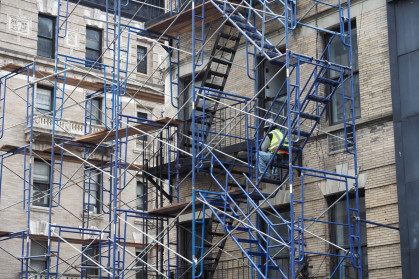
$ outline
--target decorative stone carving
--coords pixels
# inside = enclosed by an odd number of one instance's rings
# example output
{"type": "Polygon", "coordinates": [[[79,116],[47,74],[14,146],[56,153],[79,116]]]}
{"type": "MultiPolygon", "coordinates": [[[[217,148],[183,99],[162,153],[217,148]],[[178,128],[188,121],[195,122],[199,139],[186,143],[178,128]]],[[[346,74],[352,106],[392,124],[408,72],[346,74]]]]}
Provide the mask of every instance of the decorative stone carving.
{"type": "Polygon", "coordinates": [[[78,34],[75,32],[68,32],[67,35],[67,45],[73,47],[78,47],[78,34]]]}
{"type": "Polygon", "coordinates": [[[53,0],[37,0],[37,5],[39,12],[44,13],[55,16],[57,16],[57,14],[58,2],[53,0]]]}
{"type": "MultiPolygon", "coordinates": [[[[78,137],[84,135],[84,123],[76,121],[62,119],[56,122],[56,128],[55,126],[57,136],[65,138],[78,137]]],[[[51,135],[53,122],[52,117],[53,116],[45,115],[34,116],[33,127],[34,135],[37,139],[41,140],[45,136],[49,137],[51,135]]],[[[104,129],[104,127],[96,125],[92,125],[91,130],[92,133],[99,131],[104,129]]],[[[29,135],[31,129],[27,128],[25,131],[26,134],[29,135]]],[[[29,138],[26,139],[29,140],[29,138]]]]}
{"type": "Polygon", "coordinates": [[[31,234],[40,235],[48,235],[48,231],[49,225],[48,227],[48,222],[41,220],[43,221],[35,221],[31,220],[30,223],[30,232],[31,234]]]}
{"type": "MultiPolygon", "coordinates": [[[[321,190],[323,195],[329,195],[338,193],[343,192],[346,190],[346,186],[344,182],[328,179],[330,180],[326,180],[319,183],[319,186],[321,190]]],[[[356,174],[355,173],[354,169],[348,169],[348,163],[343,163],[345,164],[336,165],[336,173],[344,175],[354,176],[356,174]]],[[[368,173],[363,173],[358,175],[358,188],[364,188],[368,177],[368,173]]],[[[355,182],[353,179],[348,179],[348,189],[352,188],[352,187],[355,182]]]]}
{"type": "Polygon", "coordinates": [[[85,11],[84,9],[84,17],[86,24],[86,25],[96,27],[102,29],[106,28],[105,27],[104,21],[106,21],[106,14],[101,12],[99,9],[94,9],[92,15],[90,10],[86,9],[85,11]]]}
{"type": "Polygon", "coordinates": [[[8,15],[8,27],[9,31],[22,35],[29,36],[30,34],[31,25],[31,21],[28,20],[24,18],[8,15]]]}

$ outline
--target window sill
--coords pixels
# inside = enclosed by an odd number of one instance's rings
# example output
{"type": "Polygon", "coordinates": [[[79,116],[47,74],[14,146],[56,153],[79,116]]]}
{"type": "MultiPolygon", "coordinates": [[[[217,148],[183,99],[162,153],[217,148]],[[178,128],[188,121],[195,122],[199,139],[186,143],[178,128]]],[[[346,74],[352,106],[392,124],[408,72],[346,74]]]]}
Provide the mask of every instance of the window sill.
{"type": "MultiPolygon", "coordinates": [[[[104,216],[105,215],[96,213],[90,212],[89,213],[89,219],[90,221],[94,220],[98,220],[100,221],[104,220],[104,216]]],[[[80,214],[80,217],[83,218],[83,214],[80,214]]],[[[84,215],[87,216],[87,215],[88,214],[84,215]]]]}
{"type": "MultiPolygon", "coordinates": [[[[385,113],[387,114],[383,114],[368,118],[363,118],[361,117],[356,119],[355,126],[357,129],[363,126],[379,121],[384,121],[382,120],[388,121],[392,120],[394,114],[390,113],[385,113]]],[[[336,131],[342,130],[344,129],[344,125],[343,123],[339,123],[339,124],[332,125],[327,127],[322,127],[320,132],[319,132],[318,136],[326,136],[328,132],[329,133],[338,132],[336,131]]],[[[313,135],[312,138],[313,138],[317,137],[313,135]]]]}
{"type": "Polygon", "coordinates": [[[148,74],[140,73],[141,72],[136,72],[136,76],[142,78],[147,78],[150,76],[148,74]]]}
{"type": "MultiPolygon", "coordinates": [[[[49,207],[38,206],[32,205],[30,209],[31,209],[32,212],[46,213],[49,214],[49,207]]],[[[51,214],[54,214],[54,210],[52,208],[51,210],[51,214]]]]}

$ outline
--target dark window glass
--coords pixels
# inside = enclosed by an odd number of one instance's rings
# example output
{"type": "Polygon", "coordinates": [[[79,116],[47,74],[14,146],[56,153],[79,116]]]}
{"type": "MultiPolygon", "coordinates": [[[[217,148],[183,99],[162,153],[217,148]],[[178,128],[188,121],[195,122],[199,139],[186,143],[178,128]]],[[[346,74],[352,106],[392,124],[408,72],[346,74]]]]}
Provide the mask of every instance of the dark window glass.
{"type": "Polygon", "coordinates": [[[91,98],[93,99],[88,99],[86,102],[86,108],[89,115],[90,116],[91,124],[95,124],[98,125],[102,124],[102,98],[91,98]]]}
{"type": "MultiPolygon", "coordinates": [[[[336,225],[331,225],[330,230],[332,242],[345,249],[349,249],[349,230],[348,226],[336,225]]],[[[336,203],[332,210],[330,218],[332,222],[348,224],[347,202],[345,198],[336,203]]],[[[353,267],[350,258],[346,258],[342,264],[339,271],[335,273],[333,278],[346,279],[355,279],[360,278],[353,267]]],[[[363,278],[368,278],[368,269],[367,244],[366,223],[360,222],[361,238],[363,274],[363,278]]],[[[365,208],[365,197],[359,197],[359,211],[361,219],[365,219],[366,215],[365,208]]],[[[332,266],[332,273],[342,258],[331,257],[332,261],[331,268],[332,266]]],[[[356,202],[355,198],[350,198],[349,203],[350,208],[356,208],[356,202]]],[[[333,246],[331,249],[336,253],[344,256],[345,252],[333,246]]],[[[357,228],[355,220],[351,217],[351,224],[355,231],[357,228]]]]}
{"type": "Polygon", "coordinates": [[[42,161],[35,160],[34,164],[33,177],[33,205],[47,207],[49,206],[50,184],[50,165],[42,161]]]}
{"type": "Polygon", "coordinates": [[[37,87],[36,96],[36,110],[42,113],[44,113],[51,112],[53,107],[53,89],[47,88],[37,87]]]}
{"type": "Polygon", "coordinates": [[[100,201],[101,179],[101,172],[94,170],[86,170],[85,172],[84,187],[84,210],[95,213],[100,213],[100,201]]]}
{"type": "MultiPolygon", "coordinates": [[[[137,117],[140,118],[144,119],[148,119],[148,114],[143,112],[137,112],[137,117]]],[[[148,139],[147,135],[143,135],[139,134],[137,139],[141,141],[147,141],[148,139]]]]}
{"type": "Polygon", "coordinates": [[[147,253],[137,252],[136,253],[137,258],[136,261],[136,279],[147,279],[147,264],[146,266],[147,260],[147,253]]]}
{"type": "Polygon", "coordinates": [[[47,263],[45,255],[47,254],[47,242],[45,241],[31,240],[31,248],[30,253],[31,257],[30,264],[31,269],[29,270],[33,269],[38,272],[44,271],[47,267],[47,263]]]}
{"type": "Polygon", "coordinates": [[[147,189],[145,184],[139,181],[137,181],[137,210],[146,211],[147,209],[147,198],[146,200],[147,194],[147,189]]]}
{"type": "Polygon", "coordinates": [[[138,46],[137,49],[137,72],[145,74],[147,74],[147,58],[146,53],[147,55],[147,49],[146,47],[138,46]]]}
{"type": "Polygon", "coordinates": [[[98,246],[93,244],[88,247],[89,248],[83,247],[84,251],[84,253],[82,259],[83,262],[82,265],[85,268],[82,268],[82,274],[85,275],[99,275],[99,271],[100,267],[95,263],[100,263],[100,250],[98,246]]]}
{"type": "Polygon", "coordinates": [[[97,62],[101,63],[102,59],[101,60],[102,42],[102,30],[97,29],[89,27],[86,27],[86,60],[97,62]]]}
{"type": "MultiPolygon", "coordinates": [[[[271,246],[275,245],[275,247],[269,249],[269,255],[274,259],[276,263],[281,269],[284,274],[289,278],[291,274],[290,270],[289,249],[283,247],[279,242],[275,243],[271,239],[269,245],[271,246]]],[[[263,228],[265,232],[271,236],[277,239],[280,235],[285,241],[289,240],[290,235],[289,234],[288,226],[284,225],[277,226],[268,230],[267,224],[262,219],[263,228]]],[[[270,221],[274,224],[280,224],[284,223],[280,217],[275,214],[271,212],[267,212],[266,215],[270,221]]],[[[283,278],[281,272],[277,270],[268,270],[268,278],[283,278]]],[[[278,212],[284,220],[289,221],[290,219],[290,212],[288,208],[278,212]]]]}
{"type": "MultiPolygon", "coordinates": [[[[264,109],[260,112],[264,117],[267,112],[269,108],[269,112],[265,118],[276,118],[276,122],[280,124],[284,123],[284,117],[286,114],[286,108],[285,104],[287,99],[286,74],[285,70],[280,71],[281,67],[272,64],[268,62],[264,62],[262,68],[264,73],[260,73],[263,80],[264,92],[264,96],[259,99],[264,109]],[[278,112],[281,114],[277,117],[278,112]]],[[[285,49],[280,51],[285,53],[285,49]]]]}
{"type": "MultiPolygon", "coordinates": [[[[354,97],[355,117],[361,117],[360,102],[359,73],[358,58],[357,29],[354,26],[351,30],[352,48],[353,78],[353,89],[354,97]]],[[[349,66],[349,48],[343,46],[340,37],[335,37],[330,45],[330,56],[329,58],[331,62],[346,66],[349,66]]],[[[344,110],[342,94],[342,88],[339,87],[332,98],[330,114],[331,118],[330,124],[332,125],[340,123],[344,120],[343,116],[344,110]]],[[[350,97],[351,93],[350,82],[348,78],[349,74],[345,73],[342,79],[346,80],[344,83],[344,93],[346,97],[350,97]]],[[[352,118],[351,102],[347,100],[345,102],[345,113],[346,119],[352,118]]],[[[329,71],[328,73],[330,78],[336,80],[340,78],[340,73],[335,71],[329,71]]],[[[326,41],[329,42],[330,38],[329,36],[326,41]]]]}
{"type": "MultiPolygon", "coordinates": [[[[180,254],[187,259],[192,261],[192,234],[192,222],[188,222],[180,225],[180,237],[181,245],[180,254]]],[[[211,266],[213,261],[209,259],[217,253],[213,254],[209,250],[209,245],[204,245],[204,249],[203,253],[208,255],[205,259],[203,265],[203,269],[204,267],[202,278],[210,278],[211,266]]],[[[194,278],[193,273],[190,268],[190,264],[184,260],[181,260],[180,274],[183,274],[182,278],[186,279],[190,279],[194,278]]],[[[195,246],[202,246],[202,224],[196,224],[195,229],[195,246]]],[[[208,244],[213,241],[212,237],[209,232],[209,228],[210,226],[208,222],[206,222],[204,228],[208,230],[204,234],[204,243],[208,244]]],[[[195,251],[196,255],[200,255],[201,249],[196,248],[195,251]]],[[[198,272],[201,272],[200,264],[198,272]]],[[[215,229],[213,230],[219,232],[221,231],[215,229]]]]}
{"type": "Polygon", "coordinates": [[[55,48],[54,44],[55,24],[55,18],[50,17],[42,15],[38,15],[38,30],[37,51],[37,55],[50,58],[54,58],[54,52],[55,48]]]}

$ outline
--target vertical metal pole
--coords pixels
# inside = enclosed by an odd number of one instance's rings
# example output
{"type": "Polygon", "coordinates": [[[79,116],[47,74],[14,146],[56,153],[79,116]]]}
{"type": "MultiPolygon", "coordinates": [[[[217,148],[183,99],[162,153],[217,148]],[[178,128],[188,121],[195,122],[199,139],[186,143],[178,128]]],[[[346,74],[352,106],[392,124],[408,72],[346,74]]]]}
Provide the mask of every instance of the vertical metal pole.
{"type": "Polygon", "coordinates": [[[196,200],[196,191],[194,188],[192,191],[192,278],[195,278],[196,268],[196,260],[195,251],[196,233],[196,218],[195,214],[196,206],[195,202],[196,200]]]}
{"type": "MultiPolygon", "coordinates": [[[[196,175],[195,171],[196,165],[196,145],[195,120],[195,103],[196,99],[195,84],[195,62],[196,58],[195,47],[195,34],[196,30],[195,21],[195,0],[192,0],[192,64],[192,118],[192,190],[196,189],[195,188],[195,181],[196,175]]],[[[193,213],[194,215],[194,210],[193,213]]]]}
{"type": "Polygon", "coordinates": [[[118,195],[118,166],[119,144],[120,143],[119,138],[118,132],[119,128],[119,116],[120,110],[119,101],[120,79],[120,71],[119,67],[120,59],[120,44],[121,40],[120,25],[120,8],[121,0],[118,0],[117,4],[115,3],[116,6],[115,13],[117,12],[118,16],[114,15],[114,19],[119,19],[116,25],[117,41],[117,48],[115,48],[117,60],[114,64],[114,77],[116,69],[116,81],[114,78],[114,82],[116,82],[116,91],[113,91],[113,96],[115,100],[114,104],[115,117],[114,121],[115,137],[115,147],[114,170],[114,174],[113,185],[110,186],[113,190],[113,232],[112,241],[113,245],[112,250],[113,253],[112,274],[114,278],[118,278],[117,269],[118,271],[117,260],[117,243],[118,239],[117,230],[118,219],[117,217],[118,195]]]}
{"type": "Polygon", "coordinates": [[[288,13],[288,0],[285,0],[285,27],[286,49],[286,75],[287,97],[287,116],[288,124],[287,122],[288,130],[287,137],[288,137],[289,169],[290,198],[290,218],[291,236],[290,251],[289,255],[290,259],[290,264],[291,278],[295,278],[295,240],[294,233],[295,235],[294,220],[295,214],[294,210],[293,187],[293,177],[292,154],[291,127],[292,122],[291,119],[292,114],[290,102],[291,98],[290,83],[290,66],[289,64],[290,60],[290,56],[288,31],[288,20],[289,22],[288,13]]]}

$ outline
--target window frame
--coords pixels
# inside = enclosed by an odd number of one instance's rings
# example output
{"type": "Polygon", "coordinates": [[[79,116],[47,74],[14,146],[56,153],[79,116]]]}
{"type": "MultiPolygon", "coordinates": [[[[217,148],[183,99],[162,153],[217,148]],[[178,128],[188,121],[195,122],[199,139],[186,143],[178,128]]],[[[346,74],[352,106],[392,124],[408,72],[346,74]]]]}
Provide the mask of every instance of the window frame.
{"type": "Polygon", "coordinates": [[[142,182],[142,181],[137,180],[136,189],[136,200],[137,204],[136,205],[136,209],[140,211],[146,211],[148,210],[147,197],[147,184],[142,182]],[[142,184],[142,194],[143,195],[139,194],[138,188],[139,190],[139,184],[142,184]],[[139,200],[142,199],[142,204],[144,205],[140,208],[138,205],[138,200],[139,200]]]}
{"type": "MultiPolygon", "coordinates": [[[[149,114],[145,112],[141,111],[137,111],[136,114],[138,118],[149,119],[149,114]]],[[[144,134],[140,134],[142,133],[138,134],[137,139],[139,141],[143,142],[147,142],[148,140],[148,135],[144,134]]]]}
{"type": "Polygon", "coordinates": [[[87,106],[87,111],[90,115],[90,124],[97,125],[102,125],[103,123],[102,116],[103,102],[103,98],[101,97],[94,97],[86,100],[88,107],[87,106]],[[99,106],[97,108],[97,115],[93,115],[93,101],[98,101],[99,106]]]}
{"type": "Polygon", "coordinates": [[[83,210],[89,212],[91,212],[95,214],[100,214],[101,212],[101,195],[102,181],[103,177],[102,176],[102,172],[101,172],[97,170],[92,170],[88,169],[84,172],[83,195],[83,210]],[[98,187],[95,190],[95,196],[94,196],[90,193],[92,192],[91,188],[92,182],[91,184],[92,179],[90,179],[94,176],[98,177],[97,181],[93,181],[97,183],[93,183],[98,187]],[[94,206],[94,210],[90,211],[90,206],[94,206]],[[90,201],[91,198],[95,199],[94,203],[90,201]],[[90,177],[85,173],[90,173],[90,177]],[[90,188],[86,188],[86,184],[88,187],[90,188]],[[87,196],[87,201],[86,199],[87,196]]]}
{"type": "Polygon", "coordinates": [[[103,30],[92,26],[86,26],[86,33],[85,40],[86,38],[85,49],[85,54],[86,66],[95,66],[96,63],[102,63],[103,37],[103,30]],[[99,49],[95,49],[88,47],[88,42],[87,44],[88,38],[88,30],[98,32],[99,36],[99,40],[98,41],[99,45],[99,49]],[[97,52],[98,56],[98,60],[92,60],[91,57],[88,57],[88,50],[92,51],[97,52]]]}
{"type": "Polygon", "coordinates": [[[147,70],[148,66],[147,59],[148,53],[147,55],[148,49],[146,46],[137,45],[137,73],[146,74],[147,74],[147,70]],[[140,50],[144,51],[143,52],[141,58],[140,55],[140,50]],[[142,59],[143,59],[141,62],[139,61],[142,59]]]}
{"type": "MultiPolygon", "coordinates": [[[[139,260],[138,260],[135,265],[136,266],[135,275],[135,279],[147,279],[147,274],[148,266],[139,260]]],[[[141,251],[136,251],[136,257],[140,257],[138,256],[143,253],[143,256],[141,258],[144,262],[148,263],[148,260],[147,253],[144,253],[141,251]]]]}
{"type": "MultiPolygon", "coordinates": [[[[47,266],[47,260],[46,256],[44,257],[34,257],[30,259],[30,266],[35,270],[41,273],[46,270],[47,266]],[[42,269],[41,270],[37,270],[36,267],[39,263],[39,266],[43,265],[42,269]]],[[[43,251],[43,254],[46,255],[48,251],[47,241],[40,241],[32,239],[31,238],[30,247],[30,256],[40,256],[37,251],[34,251],[35,247],[36,247],[43,251]]]]}
{"type": "Polygon", "coordinates": [[[35,108],[37,112],[44,114],[46,114],[53,111],[54,90],[55,89],[50,87],[44,86],[39,86],[38,84],[35,99],[35,108]],[[38,108],[38,91],[39,89],[44,90],[48,90],[50,93],[50,105],[49,103],[50,108],[47,110],[42,109],[38,108]]]}
{"type": "MultiPolygon", "coordinates": [[[[88,267],[93,266],[93,267],[97,267],[97,265],[87,258],[84,255],[85,254],[92,259],[97,262],[101,262],[99,260],[101,252],[98,244],[91,244],[85,251],[83,255],[83,260],[85,262],[84,266],[88,267]]],[[[91,275],[95,276],[99,275],[99,268],[84,268],[84,275],[86,276],[91,275]]],[[[85,246],[83,250],[86,248],[85,246]]]]}
{"type": "MultiPolygon", "coordinates": [[[[285,255],[279,255],[274,258],[274,259],[278,265],[278,266],[282,266],[286,265],[290,266],[289,256],[284,254],[285,255]],[[280,261],[282,264],[277,263],[280,261]]],[[[288,203],[289,204],[284,204],[277,207],[276,210],[284,219],[288,218],[283,216],[288,213],[289,217],[291,213],[290,208],[290,204],[288,203]]],[[[261,227],[262,231],[266,233],[267,233],[266,222],[258,215],[259,220],[260,218],[261,227]]],[[[275,278],[279,274],[275,274],[275,272],[279,272],[280,271],[272,270],[268,270],[268,275],[267,277],[271,278],[275,278]]],[[[289,277],[291,269],[288,270],[289,274],[285,274],[289,277]]],[[[270,210],[267,211],[273,214],[275,214],[270,210]]],[[[285,273],[284,269],[281,270],[285,273]]]]}
{"type": "Polygon", "coordinates": [[[40,13],[38,15],[38,23],[37,42],[37,56],[54,59],[55,57],[55,48],[56,40],[55,36],[56,30],[56,17],[40,13]],[[44,18],[52,21],[52,34],[51,38],[45,37],[47,36],[40,35],[40,28],[39,24],[40,22],[40,18],[44,18]],[[40,38],[51,41],[51,46],[50,55],[48,56],[43,55],[38,51],[40,50],[39,43],[39,38],[40,38]]]}
{"type": "MultiPolygon", "coordinates": [[[[356,64],[357,68],[353,70],[354,97],[355,113],[355,118],[358,119],[362,117],[361,110],[360,97],[359,74],[359,64],[358,39],[357,28],[355,18],[351,22],[351,33],[352,37],[355,33],[356,47],[356,52],[354,52],[354,44],[352,44],[352,62],[354,62],[354,54],[356,54],[356,64]],[[358,110],[356,109],[358,106],[358,110]]],[[[341,97],[341,88],[338,88],[334,94],[327,108],[327,113],[329,120],[329,126],[332,126],[344,123],[343,116],[343,103],[342,106],[342,113],[337,112],[335,116],[334,111],[334,107],[338,105],[336,104],[338,96],[341,97]],[[333,120],[336,119],[342,118],[342,120],[333,120]]],[[[331,34],[326,34],[324,37],[325,46],[327,46],[332,36],[331,34]]],[[[330,72],[329,70],[326,76],[331,79],[336,80],[340,78],[340,76],[332,77],[330,76],[330,72]]],[[[328,96],[331,92],[329,87],[325,87],[325,95],[328,96]]],[[[350,75],[350,72],[345,72],[343,78],[344,82],[350,75]]],[[[329,29],[332,31],[340,32],[339,27],[329,29]]],[[[333,60],[329,57],[329,50],[327,53],[327,57],[329,61],[333,60]]],[[[340,40],[336,36],[333,41],[340,40]]],[[[331,48],[332,44],[328,47],[331,48]]]]}
{"type": "Polygon", "coordinates": [[[33,176],[32,178],[33,182],[32,205],[36,206],[45,207],[49,207],[50,205],[51,183],[50,184],[51,173],[51,169],[50,165],[48,165],[49,162],[47,163],[41,160],[36,159],[34,161],[34,165],[33,176]],[[46,166],[48,170],[48,179],[46,180],[37,180],[35,173],[36,166],[37,164],[41,164],[46,166]],[[36,196],[40,191],[41,195],[40,198],[36,198],[36,196]],[[44,200],[41,202],[35,202],[40,199],[44,200]],[[45,189],[41,188],[38,188],[41,186],[45,186],[45,189]],[[47,192],[48,194],[46,195],[43,193],[47,192]]]}
{"type": "MultiPolygon", "coordinates": [[[[364,229],[366,236],[367,232],[366,223],[361,222],[361,243],[363,271],[363,278],[368,279],[368,261],[367,263],[368,255],[368,250],[367,241],[366,237],[363,237],[362,236],[362,232],[364,229]],[[367,259],[364,259],[366,255],[367,259]]],[[[339,203],[343,203],[346,210],[346,198],[343,198],[330,209],[328,219],[329,217],[329,222],[336,222],[336,207],[339,203]]],[[[337,233],[336,231],[337,225],[329,224],[328,228],[329,232],[329,238],[332,243],[337,243],[337,233]]],[[[359,198],[363,198],[364,203],[363,204],[364,210],[363,214],[360,209],[360,215],[361,219],[365,219],[366,210],[365,203],[365,192],[361,189],[358,194],[359,198]]],[[[341,258],[337,259],[337,257],[330,257],[330,275],[337,266],[341,258]]],[[[336,194],[328,197],[327,201],[329,206],[333,204],[341,195],[340,194],[336,194]]],[[[330,249],[331,253],[335,254],[339,254],[340,249],[339,249],[332,245],[330,245],[330,249]]],[[[348,196],[350,200],[355,200],[355,196],[356,195],[352,194],[348,196]]],[[[342,248],[347,249],[351,248],[347,245],[341,245],[342,248]]],[[[341,266],[344,266],[343,262],[341,266]]],[[[345,219],[345,223],[347,222],[345,219]]],[[[337,274],[334,275],[337,276],[337,274]]]]}

